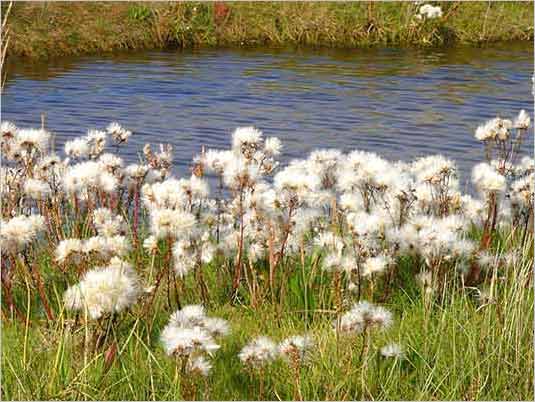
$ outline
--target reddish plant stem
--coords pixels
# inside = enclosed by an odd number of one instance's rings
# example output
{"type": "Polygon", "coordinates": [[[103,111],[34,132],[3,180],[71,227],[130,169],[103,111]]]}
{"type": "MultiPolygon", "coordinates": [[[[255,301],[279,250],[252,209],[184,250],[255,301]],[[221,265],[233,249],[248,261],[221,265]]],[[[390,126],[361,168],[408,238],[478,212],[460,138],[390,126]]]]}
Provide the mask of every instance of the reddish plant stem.
{"type": "Polygon", "coordinates": [[[5,300],[8,308],[9,313],[14,312],[16,316],[21,322],[25,322],[25,318],[23,313],[18,309],[14,302],[11,287],[11,274],[9,268],[5,264],[4,259],[2,266],[1,280],[2,284],[2,296],[5,300]]]}
{"type": "Polygon", "coordinates": [[[39,295],[49,321],[53,321],[55,319],[47,298],[43,283],[43,281],[38,268],[36,264],[34,264],[31,270],[32,278],[38,290],[39,295]]]}
{"type": "Polygon", "coordinates": [[[159,287],[164,276],[168,271],[169,267],[167,266],[168,267],[163,267],[160,271],[156,279],[156,282],[155,287],[151,296],[151,297],[145,306],[143,314],[147,314],[154,301],[159,287]]]}
{"type": "Polygon", "coordinates": [[[133,221],[133,227],[132,229],[133,233],[134,247],[137,249],[139,245],[138,242],[138,234],[139,212],[139,187],[137,183],[134,192],[134,200],[133,221]]]}
{"type": "Polygon", "coordinates": [[[242,264],[243,244],[244,233],[243,210],[243,190],[240,190],[240,212],[239,210],[240,216],[240,232],[238,244],[238,252],[237,261],[235,266],[234,277],[232,287],[232,294],[231,298],[233,299],[236,297],[239,286],[241,279],[242,264]]]}

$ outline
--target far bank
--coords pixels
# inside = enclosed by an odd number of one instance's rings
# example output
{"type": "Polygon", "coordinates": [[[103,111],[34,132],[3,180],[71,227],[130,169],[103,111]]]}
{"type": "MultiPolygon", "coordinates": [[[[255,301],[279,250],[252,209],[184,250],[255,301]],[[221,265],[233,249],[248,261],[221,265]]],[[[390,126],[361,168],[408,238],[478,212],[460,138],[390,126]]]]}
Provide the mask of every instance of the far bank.
{"type": "Polygon", "coordinates": [[[345,3],[241,2],[119,3],[107,2],[39,3],[21,2],[13,5],[8,21],[11,32],[8,54],[32,60],[44,60],[61,56],[95,54],[115,51],[169,48],[287,46],[350,48],[383,47],[428,47],[466,44],[482,46],[495,42],[533,40],[533,2],[433,2],[434,6],[441,6],[442,16],[435,18],[418,18],[419,10],[424,3],[406,2],[349,2],[345,3]]]}

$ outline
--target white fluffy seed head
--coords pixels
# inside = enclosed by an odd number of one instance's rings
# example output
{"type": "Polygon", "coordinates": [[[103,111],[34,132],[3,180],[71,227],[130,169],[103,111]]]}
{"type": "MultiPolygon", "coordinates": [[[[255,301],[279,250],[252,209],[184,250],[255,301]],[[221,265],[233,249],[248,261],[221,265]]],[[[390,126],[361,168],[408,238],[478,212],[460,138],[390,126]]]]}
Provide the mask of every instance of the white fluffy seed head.
{"type": "MultiPolygon", "coordinates": [[[[213,317],[207,317],[204,307],[200,305],[188,305],[172,314],[168,323],[161,333],[160,338],[168,355],[183,356],[197,356],[201,353],[206,353],[211,355],[220,348],[213,338],[228,334],[229,330],[226,320],[213,317]]],[[[196,368],[206,373],[210,370],[204,363],[196,368]]]]}
{"type": "Polygon", "coordinates": [[[281,152],[282,148],[282,144],[280,140],[278,138],[274,137],[270,137],[265,140],[264,145],[264,152],[269,155],[276,156],[278,156],[281,152]]]}
{"type": "Polygon", "coordinates": [[[200,327],[177,327],[169,323],[162,331],[160,338],[168,355],[184,356],[188,356],[198,351],[205,352],[211,355],[212,354],[219,349],[219,345],[216,344],[211,336],[207,331],[200,327]]]}
{"type": "Polygon", "coordinates": [[[206,377],[208,376],[211,369],[212,369],[212,363],[203,356],[198,356],[189,359],[187,364],[186,369],[190,374],[206,377]]]}
{"type": "Polygon", "coordinates": [[[65,154],[71,158],[84,158],[89,156],[90,150],[90,146],[88,140],[85,138],[77,138],[66,142],[64,148],[65,154]]]}
{"type": "Polygon", "coordinates": [[[205,308],[201,305],[187,305],[170,316],[170,323],[178,327],[187,327],[200,326],[205,318],[206,317],[205,308]]]}
{"type": "Polygon", "coordinates": [[[250,126],[248,127],[240,127],[236,129],[233,133],[232,138],[232,147],[234,151],[239,153],[242,152],[242,148],[248,146],[257,147],[262,139],[262,132],[254,127],[250,126]]]}
{"type": "Polygon", "coordinates": [[[118,313],[131,306],[136,302],[141,292],[141,288],[136,274],[131,265],[115,257],[110,262],[108,266],[101,268],[96,268],[85,273],[81,281],[77,284],[68,288],[64,295],[65,304],[68,309],[86,311],[89,316],[94,319],[100,318],[104,314],[109,314],[118,313]]]}
{"type": "Polygon", "coordinates": [[[396,343],[391,343],[382,347],[380,350],[381,355],[385,358],[403,359],[405,355],[404,349],[400,344],[396,343]]]}
{"type": "Polygon", "coordinates": [[[369,276],[382,273],[385,271],[391,262],[391,260],[389,257],[382,255],[378,255],[380,256],[370,257],[366,259],[363,265],[362,276],[369,276]]]}
{"type": "Polygon", "coordinates": [[[278,347],[269,337],[261,336],[253,340],[243,347],[238,356],[242,363],[248,366],[257,368],[273,361],[278,355],[278,347]]]}
{"type": "Polygon", "coordinates": [[[472,173],[472,180],[478,190],[485,194],[492,193],[496,193],[503,192],[506,186],[506,182],[505,177],[498,173],[495,168],[487,163],[483,162],[478,164],[473,168],[472,173]]]}
{"type": "Polygon", "coordinates": [[[33,215],[27,216],[23,215],[19,215],[7,221],[0,221],[0,247],[3,253],[5,252],[9,252],[13,253],[21,251],[38,237],[39,234],[45,230],[45,219],[40,215],[33,215]]]}
{"type": "Polygon", "coordinates": [[[132,132],[126,129],[116,122],[113,122],[108,125],[106,129],[109,135],[110,134],[111,135],[115,142],[119,144],[127,142],[129,138],[132,134],[132,132]]]}
{"type": "Polygon", "coordinates": [[[306,335],[300,335],[287,338],[280,342],[278,346],[279,354],[287,360],[298,360],[300,364],[304,363],[308,358],[311,351],[314,345],[314,341],[310,336],[306,335]]]}
{"type": "Polygon", "coordinates": [[[443,14],[440,6],[434,6],[430,4],[423,4],[419,9],[418,13],[416,17],[419,19],[433,19],[442,17],[443,14]]]}
{"type": "Polygon", "coordinates": [[[481,141],[495,140],[495,139],[504,141],[508,139],[510,135],[510,129],[514,126],[510,120],[497,117],[490,120],[485,123],[477,128],[475,134],[475,138],[481,141]]]}
{"type": "Polygon", "coordinates": [[[513,124],[514,127],[520,129],[526,129],[529,127],[530,123],[530,117],[528,113],[524,110],[522,109],[517,116],[514,121],[513,124]]]}
{"type": "Polygon", "coordinates": [[[27,129],[18,129],[16,136],[16,141],[18,145],[21,149],[29,151],[35,149],[39,151],[43,155],[47,153],[49,147],[51,135],[47,130],[41,129],[25,128],[27,129]]]}
{"type": "Polygon", "coordinates": [[[339,329],[342,333],[349,334],[359,334],[366,330],[374,330],[372,329],[383,330],[389,328],[392,323],[392,313],[383,307],[365,301],[361,301],[354,304],[351,310],[342,315],[339,323],[336,321],[333,323],[334,327],[339,329]]]}
{"type": "Polygon", "coordinates": [[[24,191],[27,196],[35,200],[42,200],[47,199],[50,195],[52,191],[49,184],[42,180],[29,178],[25,181],[24,186],[24,191]]]}
{"type": "Polygon", "coordinates": [[[91,194],[96,191],[101,191],[105,193],[111,193],[115,191],[119,185],[117,178],[108,172],[103,170],[100,164],[94,161],[86,161],[72,166],[68,168],[63,179],[63,189],[69,194],[76,194],[83,199],[87,198],[91,194]]]}
{"type": "Polygon", "coordinates": [[[56,246],[55,255],[56,261],[61,264],[64,264],[68,262],[79,263],[84,253],[84,248],[82,240],[74,238],[67,239],[61,240],[57,247],[56,246]]]}

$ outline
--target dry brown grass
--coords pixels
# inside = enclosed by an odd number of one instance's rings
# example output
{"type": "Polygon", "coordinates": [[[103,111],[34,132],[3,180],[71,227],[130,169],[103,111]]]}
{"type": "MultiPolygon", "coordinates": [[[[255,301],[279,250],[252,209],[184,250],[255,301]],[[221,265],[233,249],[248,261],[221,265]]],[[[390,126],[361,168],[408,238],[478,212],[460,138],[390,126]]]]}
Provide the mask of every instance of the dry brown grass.
{"type": "Polygon", "coordinates": [[[141,49],[167,47],[217,46],[274,46],[291,45],[347,47],[390,46],[437,46],[455,43],[485,44],[493,41],[533,40],[533,2],[440,2],[445,14],[442,19],[419,24],[413,19],[417,7],[411,2],[393,2],[303,3],[281,2],[249,3],[245,2],[203,3],[184,2],[180,3],[85,2],[65,3],[28,3],[20,2],[13,7],[10,24],[13,33],[9,51],[13,55],[37,59],[67,55],[99,53],[128,49],[141,49]]]}

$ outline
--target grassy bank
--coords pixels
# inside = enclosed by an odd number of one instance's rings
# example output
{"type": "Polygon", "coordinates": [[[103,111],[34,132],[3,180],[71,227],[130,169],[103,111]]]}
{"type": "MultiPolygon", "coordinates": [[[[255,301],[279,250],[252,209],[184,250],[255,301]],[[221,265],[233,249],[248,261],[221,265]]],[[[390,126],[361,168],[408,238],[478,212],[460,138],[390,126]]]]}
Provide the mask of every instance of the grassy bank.
{"type": "Polygon", "coordinates": [[[461,193],[454,162],[438,155],[407,162],[390,162],[373,153],[319,150],[282,168],[276,161],[283,143],[248,126],[234,131],[230,150],[204,150],[192,160],[192,176],[172,176],[172,148],[161,146],[157,152],[146,143],[138,164],[125,166],[120,149],[133,133],[116,123],[65,143],[65,158],[50,153],[51,134],[43,129],[20,129],[8,122],[2,123],[1,228],[2,399],[9,400],[252,400],[527,400],[533,397],[533,210],[535,163],[530,157],[518,160],[515,149],[528,135],[530,118],[524,110],[512,121],[496,118],[479,127],[475,133],[487,151],[487,161],[474,166],[472,178],[478,197],[461,193]]]}
{"type": "Polygon", "coordinates": [[[10,20],[12,35],[9,52],[14,55],[37,59],[68,55],[88,54],[129,49],[145,49],[170,47],[219,46],[271,46],[290,45],[343,47],[394,46],[437,46],[457,43],[482,45],[490,42],[533,39],[533,2],[434,2],[442,7],[443,17],[419,22],[415,17],[418,7],[413,2],[304,3],[241,3],[129,3],[20,3],[14,4],[10,20]]]}
{"type": "MultiPolygon", "coordinates": [[[[296,400],[292,370],[279,360],[262,372],[263,391],[258,376],[249,374],[237,358],[237,352],[255,335],[267,334],[277,340],[306,331],[315,339],[315,347],[308,365],[301,370],[301,392],[304,400],[357,400],[361,398],[381,400],[530,400],[533,395],[533,331],[532,250],[525,248],[525,258],[505,270],[488,299],[478,299],[476,290],[467,288],[460,292],[460,283],[448,282],[437,299],[429,306],[411,275],[413,270],[409,261],[401,266],[395,290],[385,305],[395,313],[396,321],[391,330],[373,336],[363,384],[361,376],[363,368],[359,355],[363,341],[339,341],[332,327],[334,312],[331,298],[317,294],[318,281],[309,285],[311,306],[301,298],[304,291],[300,267],[291,270],[287,300],[282,304],[266,302],[255,309],[248,305],[232,306],[228,304],[227,289],[218,281],[215,266],[207,270],[211,301],[208,307],[210,314],[230,320],[231,335],[227,336],[213,361],[213,368],[209,378],[196,382],[194,395],[185,396],[183,385],[177,380],[175,362],[165,354],[159,340],[161,330],[167,321],[171,310],[164,292],[155,301],[153,314],[144,318],[142,309],[135,309],[120,321],[112,334],[119,351],[110,367],[107,363],[108,347],[86,353],[85,336],[98,330],[94,324],[85,326],[81,317],[76,318],[63,308],[61,278],[51,267],[52,255],[41,254],[41,269],[48,279],[47,292],[50,296],[56,320],[47,324],[38,296],[16,291],[16,303],[23,308],[30,307],[29,326],[13,321],[4,322],[2,333],[2,398],[6,400],[119,400],[178,400],[186,398],[229,400],[296,400]],[[400,342],[406,350],[404,360],[382,358],[379,349],[390,342],[400,342]]],[[[187,281],[182,303],[198,303],[194,281],[187,281]]],[[[502,247],[519,250],[517,242],[509,238],[502,247]]],[[[306,264],[305,275],[310,275],[312,265],[306,264]]],[[[149,266],[151,260],[143,260],[140,265],[149,266]]]]}

